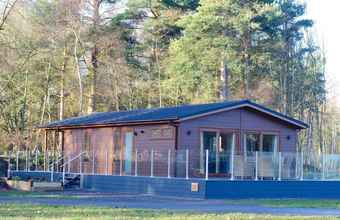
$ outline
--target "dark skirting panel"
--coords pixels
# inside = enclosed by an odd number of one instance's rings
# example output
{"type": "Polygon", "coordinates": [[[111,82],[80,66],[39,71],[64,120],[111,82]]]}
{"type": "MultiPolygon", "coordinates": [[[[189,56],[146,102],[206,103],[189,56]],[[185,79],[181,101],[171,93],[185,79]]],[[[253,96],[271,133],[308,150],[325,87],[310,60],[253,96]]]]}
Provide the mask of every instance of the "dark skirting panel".
{"type": "MultiPolygon", "coordinates": [[[[31,179],[39,181],[50,181],[51,179],[51,174],[50,172],[36,171],[11,171],[11,177],[18,177],[22,180],[27,180],[31,179]]],[[[54,172],[53,175],[53,180],[56,181],[60,181],[62,178],[62,173],[60,172],[54,172]]]]}
{"type": "MultiPolygon", "coordinates": [[[[225,199],[266,198],[295,198],[310,199],[314,198],[319,199],[340,199],[340,181],[310,181],[306,180],[302,181],[258,181],[236,180],[235,181],[225,180],[184,179],[178,178],[143,177],[125,176],[86,175],[83,175],[81,179],[83,189],[92,191],[133,194],[143,194],[163,196],[209,199],[225,199]]],[[[37,179],[49,181],[51,174],[47,172],[28,172],[20,171],[18,172],[12,171],[10,175],[20,177],[23,179],[37,179]]],[[[54,181],[62,180],[62,173],[54,173],[54,181]]]]}
{"type": "Polygon", "coordinates": [[[92,175],[85,175],[83,181],[83,187],[88,190],[110,192],[118,193],[143,194],[165,196],[183,197],[194,198],[205,198],[205,180],[190,180],[175,178],[161,178],[157,177],[153,178],[149,177],[118,176],[92,175]],[[192,183],[198,184],[198,191],[192,190],[192,183]]]}
{"type": "Polygon", "coordinates": [[[213,199],[231,199],[254,198],[300,198],[304,199],[319,198],[329,198],[340,199],[340,181],[310,181],[306,180],[302,181],[232,181],[208,180],[206,183],[206,198],[213,199]]]}

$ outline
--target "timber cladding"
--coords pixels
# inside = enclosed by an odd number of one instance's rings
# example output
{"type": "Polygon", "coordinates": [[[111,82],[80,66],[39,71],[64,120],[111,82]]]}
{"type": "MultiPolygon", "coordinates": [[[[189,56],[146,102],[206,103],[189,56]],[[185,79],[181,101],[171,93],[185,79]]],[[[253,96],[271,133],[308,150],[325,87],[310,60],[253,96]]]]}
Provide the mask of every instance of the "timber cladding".
{"type": "MultiPolygon", "coordinates": [[[[139,162],[138,175],[150,175],[150,153],[153,148],[155,160],[154,166],[163,167],[157,170],[157,175],[163,176],[167,176],[167,169],[164,163],[168,157],[164,157],[169,149],[175,149],[175,127],[165,124],[163,125],[151,125],[127,127],[113,127],[68,129],[64,130],[64,153],[66,157],[71,158],[75,157],[81,152],[86,151],[87,153],[82,156],[82,166],[80,169],[79,159],[72,161],[70,169],[77,172],[81,170],[85,173],[90,173],[94,172],[98,174],[125,174],[124,164],[127,157],[125,149],[126,143],[125,135],[131,132],[133,137],[132,144],[132,154],[129,158],[131,161],[131,167],[135,168],[136,149],[138,153],[137,158],[139,162]]],[[[134,168],[130,174],[134,176],[134,168]]]]}
{"type": "Polygon", "coordinates": [[[159,124],[146,124],[105,127],[96,127],[63,129],[64,145],[64,155],[71,158],[84,151],[87,152],[82,158],[82,163],[80,167],[80,159],[73,161],[71,168],[72,172],[76,172],[81,171],[85,173],[90,173],[114,175],[135,175],[137,169],[137,175],[146,176],[151,176],[152,172],[154,176],[168,176],[168,150],[172,152],[170,156],[170,176],[185,177],[186,171],[185,163],[186,157],[186,149],[190,150],[189,161],[189,175],[192,176],[202,177],[202,169],[203,159],[201,135],[202,131],[231,132],[235,134],[236,139],[235,141],[236,153],[240,154],[245,151],[244,142],[244,138],[246,133],[267,134],[275,134],[278,138],[277,147],[282,152],[296,152],[297,132],[298,130],[296,126],[273,116],[248,107],[243,107],[226,111],[222,111],[211,114],[188,119],[176,122],[159,124]],[[151,170],[151,150],[153,150],[154,165],[154,169],[151,170]],[[134,164],[137,159],[138,163],[134,164]]]}

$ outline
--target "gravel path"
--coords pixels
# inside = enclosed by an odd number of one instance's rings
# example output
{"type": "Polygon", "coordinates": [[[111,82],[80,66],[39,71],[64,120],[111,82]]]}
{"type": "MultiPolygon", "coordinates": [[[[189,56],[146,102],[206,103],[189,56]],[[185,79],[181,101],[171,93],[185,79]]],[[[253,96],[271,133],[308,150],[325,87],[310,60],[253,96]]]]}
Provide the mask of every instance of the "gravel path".
{"type": "Polygon", "coordinates": [[[24,203],[41,204],[54,205],[77,206],[94,206],[120,208],[134,208],[178,211],[200,212],[221,213],[251,213],[260,214],[283,215],[325,216],[340,216],[340,209],[316,208],[292,208],[270,207],[259,205],[233,205],[227,204],[222,200],[201,200],[177,198],[156,197],[144,195],[124,195],[81,192],[67,192],[61,193],[61,196],[53,197],[54,194],[39,196],[35,195],[29,196],[15,196],[1,195],[0,191],[0,203],[24,203]]]}

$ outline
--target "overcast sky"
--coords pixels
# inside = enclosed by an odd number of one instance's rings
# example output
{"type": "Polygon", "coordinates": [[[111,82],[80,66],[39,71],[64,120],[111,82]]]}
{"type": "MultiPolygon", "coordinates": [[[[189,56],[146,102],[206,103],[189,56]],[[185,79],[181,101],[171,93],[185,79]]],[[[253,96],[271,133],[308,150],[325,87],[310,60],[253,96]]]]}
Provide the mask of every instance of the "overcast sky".
{"type": "Polygon", "coordinates": [[[340,0],[306,0],[307,4],[307,8],[309,17],[313,19],[315,23],[315,28],[317,33],[318,39],[320,45],[324,45],[326,56],[327,61],[326,68],[327,88],[329,93],[328,97],[330,98],[335,97],[337,100],[337,104],[340,108],[340,47],[340,0]]]}

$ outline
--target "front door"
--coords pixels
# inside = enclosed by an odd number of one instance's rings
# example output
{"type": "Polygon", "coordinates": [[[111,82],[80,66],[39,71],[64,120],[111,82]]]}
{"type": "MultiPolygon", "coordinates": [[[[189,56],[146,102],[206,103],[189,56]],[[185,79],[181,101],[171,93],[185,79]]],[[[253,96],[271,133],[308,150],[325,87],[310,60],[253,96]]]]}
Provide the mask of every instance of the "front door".
{"type": "Polygon", "coordinates": [[[227,176],[230,172],[230,156],[231,152],[234,152],[235,146],[235,134],[236,133],[222,130],[215,130],[205,130],[201,131],[201,171],[203,174],[205,163],[205,154],[206,150],[209,150],[209,160],[208,169],[209,173],[221,176],[227,176]]]}
{"type": "Polygon", "coordinates": [[[206,150],[209,150],[209,162],[208,167],[209,173],[215,173],[217,167],[216,166],[217,160],[216,162],[217,147],[218,141],[217,143],[218,137],[218,133],[214,131],[202,131],[201,136],[201,168],[202,174],[205,167],[205,158],[204,160],[206,153],[205,155],[206,150]]]}
{"type": "Polygon", "coordinates": [[[125,135],[125,154],[124,152],[125,158],[125,165],[124,170],[126,175],[131,175],[132,165],[132,158],[133,140],[133,132],[126,132],[125,135]]]}

